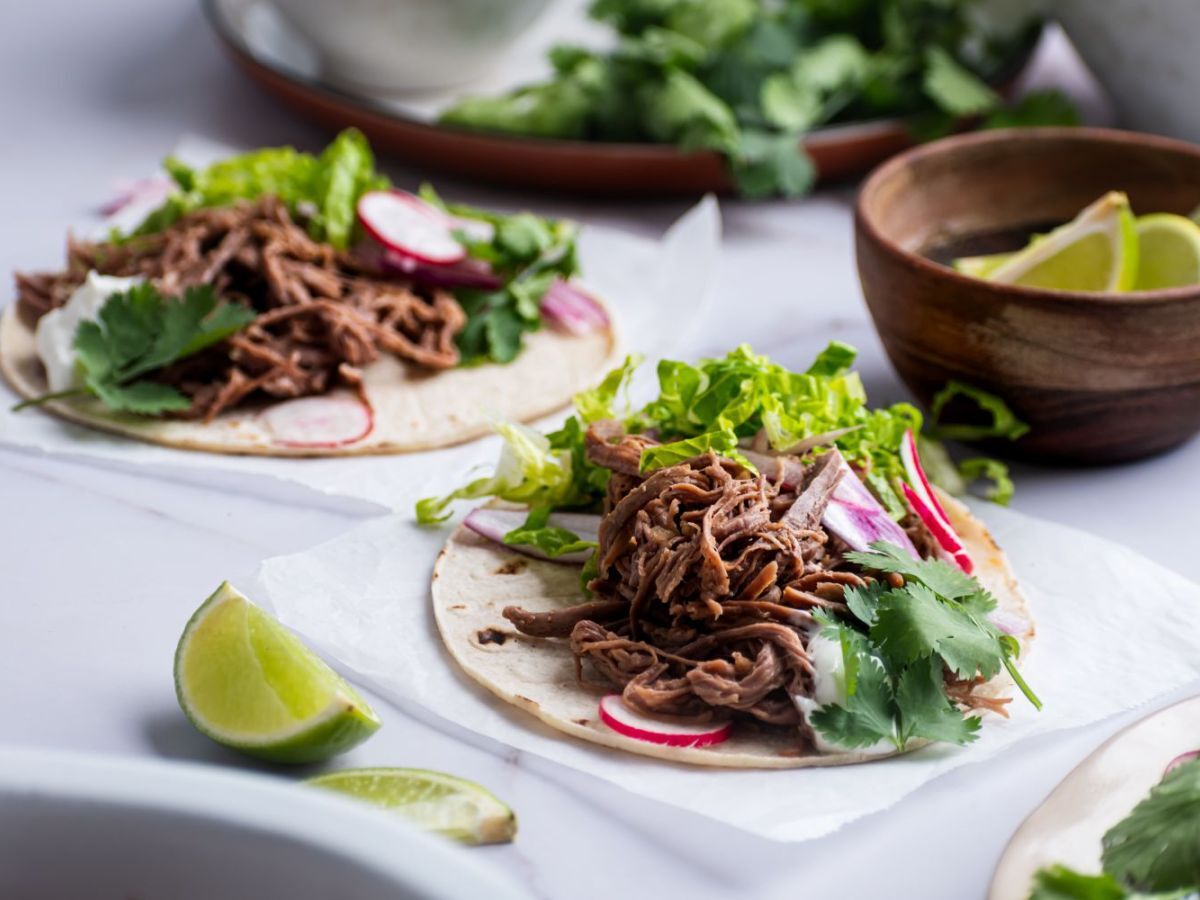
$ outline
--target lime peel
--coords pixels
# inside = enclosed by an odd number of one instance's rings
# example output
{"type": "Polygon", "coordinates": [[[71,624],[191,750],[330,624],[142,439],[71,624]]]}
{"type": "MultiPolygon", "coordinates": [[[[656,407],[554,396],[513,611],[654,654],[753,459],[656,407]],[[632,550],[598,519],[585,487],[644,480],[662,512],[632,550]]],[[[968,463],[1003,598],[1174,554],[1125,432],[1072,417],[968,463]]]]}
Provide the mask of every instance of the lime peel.
{"type": "Polygon", "coordinates": [[[424,769],[380,767],[344,770],[321,775],[305,781],[308,785],[337,792],[398,814],[418,827],[470,845],[511,842],[517,832],[517,820],[511,809],[481,785],[449,774],[424,769]]]}
{"type": "Polygon", "coordinates": [[[381,724],[377,716],[353,688],[282,625],[225,582],[194,613],[184,630],[175,655],[175,683],[178,702],[197,730],[223,745],[269,762],[306,763],[324,760],[354,747],[375,732],[381,724]]]}
{"type": "Polygon", "coordinates": [[[1133,289],[1137,291],[1168,289],[1200,283],[1200,225],[1187,217],[1168,213],[1155,213],[1139,217],[1136,221],[1140,252],[1138,278],[1133,289]]]}
{"type": "Polygon", "coordinates": [[[1056,229],[1015,254],[985,276],[988,281],[1054,290],[1105,292],[1131,290],[1137,281],[1139,253],[1137,227],[1125,193],[1113,191],[1088,207],[1069,223],[1056,229]]]}

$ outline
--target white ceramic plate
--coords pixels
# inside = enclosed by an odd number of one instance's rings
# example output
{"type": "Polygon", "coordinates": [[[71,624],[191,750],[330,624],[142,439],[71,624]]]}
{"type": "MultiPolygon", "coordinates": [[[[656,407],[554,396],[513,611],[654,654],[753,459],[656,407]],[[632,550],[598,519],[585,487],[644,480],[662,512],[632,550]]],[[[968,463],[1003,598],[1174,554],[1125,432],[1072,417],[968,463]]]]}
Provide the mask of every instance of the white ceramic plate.
{"type": "Polygon", "coordinates": [[[1025,900],[1028,896],[1037,870],[1059,863],[1084,873],[1099,873],[1102,837],[1108,829],[1124,818],[1162,777],[1168,764],[1181,754],[1200,748],[1200,696],[1165,708],[1118,733],[1075,768],[1015,832],[996,869],[989,894],[990,900],[1025,900]]]}
{"type": "Polygon", "coordinates": [[[465,849],[420,832],[384,811],[281,779],[199,765],[26,750],[0,749],[0,897],[42,900],[81,897],[97,900],[259,900],[272,897],[293,900],[446,900],[486,896],[491,900],[514,900],[527,896],[465,849]]]}

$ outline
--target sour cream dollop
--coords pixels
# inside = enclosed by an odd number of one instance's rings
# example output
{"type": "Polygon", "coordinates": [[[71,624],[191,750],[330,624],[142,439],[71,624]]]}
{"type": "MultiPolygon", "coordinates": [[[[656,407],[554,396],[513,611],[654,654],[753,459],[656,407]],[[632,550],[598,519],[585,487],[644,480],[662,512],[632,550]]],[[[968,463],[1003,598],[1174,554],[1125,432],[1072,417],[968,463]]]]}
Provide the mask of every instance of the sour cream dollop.
{"type": "Polygon", "coordinates": [[[76,366],[75,336],[80,322],[95,321],[105,302],[114,294],[125,291],[141,282],[141,278],[126,278],[106,276],[90,271],[85,280],[74,292],[65,304],[44,314],[38,322],[35,333],[36,350],[45,367],[49,390],[54,393],[79,386],[80,380],[76,366]]]}
{"type": "MultiPolygon", "coordinates": [[[[809,640],[806,648],[814,669],[812,696],[796,696],[792,699],[807,722],[813,713],[827,705],[845,704],[848,698],[844,660],[841,643],[816,633],[809,640]]],[[[814,727],[813,732],[816,751],[823,754],[851,752],[872,755],[881,755],[896,751],[891,741],[883,740],[866,747],[850,748],[828,740],[814,727]]]]}

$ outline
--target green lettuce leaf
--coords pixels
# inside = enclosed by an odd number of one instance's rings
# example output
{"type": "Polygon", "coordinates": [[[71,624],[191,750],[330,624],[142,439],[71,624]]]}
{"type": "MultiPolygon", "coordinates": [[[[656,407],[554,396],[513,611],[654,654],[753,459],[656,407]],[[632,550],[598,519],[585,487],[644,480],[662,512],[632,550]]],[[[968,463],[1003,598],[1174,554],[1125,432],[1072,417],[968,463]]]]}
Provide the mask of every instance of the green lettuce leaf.
{"type": "Polygon", "coordinates": [[[951,380],[933,399],[931,405],[932,422],[930,431],[933,436],[941,439],[969,441],[996,438],[1015,440],[1028,433],[1030,427],[1020,420],[1001,398],[987,391],[957,380],[951,380]],[[987,423],[949,423],[942,421],[948,405],[957,400],[970,402],[976,409],[975,418],[990,419],[987,423]]]}
{"type": "Polygon", "coordinates": [[[504,535],[504,543],[510,545],[535,547],[551,558],[556,558],[566,554],[598,547],[597,542],[584,540],[570,530],[547,523],[552,509],[548,506],[532,506],[524,524],[504,535]]]}
{"type": "Polygon", "coordinates": [[[200,170],[169,157],[163,164],[179,188],[132,232],[132,236],[157,233],[193,210],[229,205],[242,200],[253,200],[268,194],[279,196],[294,214],[302,213],[315,240],[324,240],[343,250],[349,246],[355,231],[357,199],[366,191],[386,188],[390,182],[375,170],[373,155],[364,136],[355,129],[346,129],[317,157],[286,147],[266,148],[224,159],[200,170]]]}

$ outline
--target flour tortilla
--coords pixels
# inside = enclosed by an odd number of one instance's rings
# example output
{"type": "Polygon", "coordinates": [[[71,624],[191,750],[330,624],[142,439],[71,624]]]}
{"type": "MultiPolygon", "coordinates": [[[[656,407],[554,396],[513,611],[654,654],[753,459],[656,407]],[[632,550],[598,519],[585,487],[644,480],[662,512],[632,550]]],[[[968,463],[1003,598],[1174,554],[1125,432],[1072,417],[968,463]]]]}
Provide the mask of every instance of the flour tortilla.
{"type": "MultiPolygon", "coordinates": [[[[260,408],[236,408],[219,416],[211,423],[141,417],[111,412],[93,398],[45,403],[40,409],[77,424],[155,444],[182,449],[238,455],[307,457],[387,454],[434,449],[468,441],[490,432],[493,420],[530,421],[565,406],[574,394],[593,385],[619,360],[614,329],[607,327],[579,337],[546,329],[526,336],[523,352],[508,365],[487,364],[435,372],[419,371],[388,355],[365,369],[365,392],[373,413],[374,428],[363,439],[338,447],[296,447],[279,444],[260,408]]],[[[35,349],[34,328],[12,303],[0,319],[0,372],[17,393],[28,400],[48,392],[45,372],[35,349]]],[[[333,396],[353,397],[349,391],[334,391],[333,396]]],[[[17,414],[36,415],[40,412],[30,409],[17,414]]]]}
{"type": "MultiPolygon", "coordinates": [[[[530,713],[549,726],[586,741],[660,759],[706,766],[741,768],[795,768],[852,764],[896,755],[856,752],[796,757],[795,740],[785,733],[738,729],[723,743],[703,748],[667,747],[619,735],[598,719],[599,695],[577,682],[572,654],[566,640],[531,638],[520,634],[500,613],[505,606],[516,605],[538,612],[581,603],[578,567],[533,559],[516,553],[459,526],[440,554],[433,574],[432,593],[435,620],[449,652],[468,675],[498,697],[530,713]]],[[[1009,622],[1022,624],[1018,637],[1024,658],[1036,633],[1033,620],[1007,559],[979,520],[960,502],[940,492],[939,496],[976,565],[976,577],[998,600],[999,610],[1009,622]]],[[[982,689],[992,696],[1011,695],[1013,684],[1004,672],[982,689]]],[[[912,741],[909,750],[922,745],[912,741]]]]}

